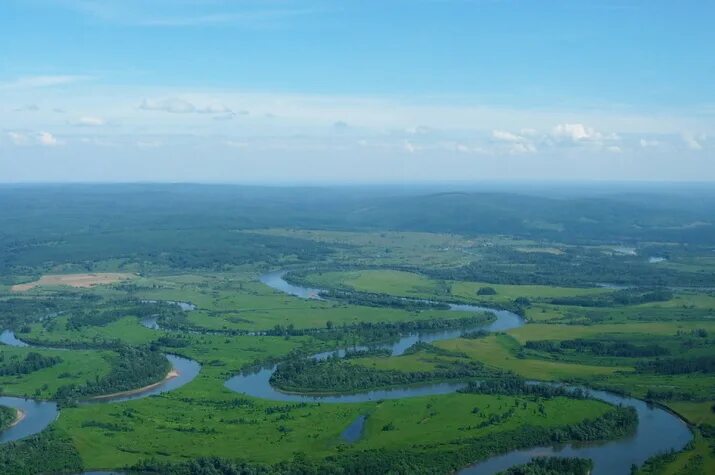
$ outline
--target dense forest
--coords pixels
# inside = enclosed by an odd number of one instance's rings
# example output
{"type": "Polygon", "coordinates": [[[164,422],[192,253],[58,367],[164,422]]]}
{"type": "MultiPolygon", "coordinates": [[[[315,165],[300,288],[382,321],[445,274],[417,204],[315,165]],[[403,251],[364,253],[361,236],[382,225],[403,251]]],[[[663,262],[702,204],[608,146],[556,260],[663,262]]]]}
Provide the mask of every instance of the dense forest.
{"type": "Polygon", "coordinates": [[[12,408],[4,406],[0,406],[0,430],[7,428],[15,419],[17,414],[16,410],[12,408]]]}
{"type": "Polygon", "coordinates": [[[444,303],[440,303],[394,297],[388,295],[362,292],[337,290],[331,289],[320,292],[320,296],[324,298],[339,300],[352,305],[359,305],[375,307],[388,307],[404,309],[410,311],[414,311],[432,309],[444,310],[449,309],[449,305],[444,303]]]}
{"type": "Polygon", "coordinates": [[[668,301],[673,298],[673,292],[668,289],[648,289],[634,288],[632,289],[623,289],[608,293],[594,296],[563,297],[557,298],[552,298],[549,303],[556,305],[572,305],[584,307],[607,307],[644,304],[644,303],[668,301]]]}
{"type": "MultiPolygon", "coordinates": [[[[493,246],[481,250],[480,259],[460,267],[449,269],[430,269],[423,272],[436,279],[457,280],[523,285],[528,284],[590,287],[604,284],[652,288],[673,287],[715,287],[715,274],[708,272],[690,272],[655,266],[640,256],[609,254],[597,249],[578,247],[567,248],[559,254],[541,253],[523,253],[506,246],[493,246]]],[[[565,304],[576,305],[582,303],[607,304],[599,299],[568,299],[563,300],[565,304]]],[[[659,291],[645,297],[659,300],[668,297],[667,293],[659,291]]],[[[702,254],[707,254],[708,250],[703,250],[702,254]]],[[[630,295],[624,292],[623,296],[630,295]]]]}
{"type": "Polygon", "coordinates": [[[482,363],[470,361],[466,362],[458,361],[431,371],[415,371],[381,370],[353,364],[346,360],[332,357],[321,361],[304,358],[296,358],[280,364],[271,377],[271,384],[282,389],[290,391],[336,393],[434,381],[457,380],[469,378],[493,376],[494,372],[485,368],[482,363]]]}
{"type": "MultiPolygon", "coordinates": [[[[419,188],[400,190],[385,188],[302,189],[185,185],[123,185],[107,186],[77,185],[60,187],[14,186],[0,186],[0,269],[3,274],[31,274],[56,262],[71,262],[91,268],[91,262],[111,258],[131,259],[139,264],[173,268],[223,269],[227,265],[273,260],[281,254],[312,262],[331,253],[326,246],[302,239],[235,232],[270,227],[296,227],[317,229],[388,230],[501,234],[574,243],[653,241],[673,241],[690,244],[692,249],[715,244],[710,211],[715,195],[706,189],[689,190],[681,188],[590,196],[581,190],[565,196],[550,196],[547,190],[534,190],[529,194],[485,192],[437,193],[419,188]]],[[[485,280],[496,283],[562,283],[574,277],[572,270],[578,258],[582,269],[578,283],[623,282],[649,286],[690,285],[713,285],[714,276],[702,275],[695,279],[675,270],[656,270],[641,258],[614,256],[604,262],[602,253],[585,260],[566,251],[564,255],[526,254],[495,246],[491,251],[500,257],[502,265],[489,259],[477,266],[468,266],[440,275],[467,280],[485,280]],[[531,278],[522,265],[510,270],[515,263],[543,267],[531,278]]]]}
{"type": "Polygon", "coordinates": [[[589,475],[593,467],[593,462],[589,459],[573,458],[551,457],[536,457],[526,464],[513,467],[505,471],[499,473],[499,475],[589,475]]]}
{"type": "Polygon", "coordinates": [[[65,433],[53,428],[49,429],[29,438],[0,445],[0,473],[18,475],[34,475],[40,473],[77,473],[82,471],[83,467],[81,458],[70,438],[65,433]]]}
{"type": "Polygon", "coordinates": [[[31,352],[26,355],[24,359],[9,357],[6,362],[5,353],[0,352],[0,376],[28,374],[38,370],[56,365],[62,361],[61,357],[44,356],[35,352],[31,352]]]}
{"type": "Polygon", "coordinates": [[[475,382],[471,382],[461,391],[467,393],[492,394],[501,394],[521,396],[532,396],[542,398],[561,397],[586,398],[585,392],[579,389],[571,389],[559,385],[549,384],[531,383],[517,376],[508,375],[495,379],[491,379],[475,382]]]}
{"type": "Polygon", "coordinates": [[[644,373],[666,374],[671,375],[697,373],[715,373],[715,356],[699,356],[701,357],[683,358],[668,358],[639,362],[636,366],[637,371],[644,373]]]}
{"type": "Polygon", "coordinates": [[[639,357],[653,357],[667,355],[671,352],[666,348],[657,344],[647,344],[639,345],[625,341],[607,341],[580,339],[571,339],[573,340],[550,341],[546,340],[528,341],[525,343],[524,347],[531,350],[553,353],[563,353],[569,350],[579,353],[589,353],[598,356],[639,357]]]}

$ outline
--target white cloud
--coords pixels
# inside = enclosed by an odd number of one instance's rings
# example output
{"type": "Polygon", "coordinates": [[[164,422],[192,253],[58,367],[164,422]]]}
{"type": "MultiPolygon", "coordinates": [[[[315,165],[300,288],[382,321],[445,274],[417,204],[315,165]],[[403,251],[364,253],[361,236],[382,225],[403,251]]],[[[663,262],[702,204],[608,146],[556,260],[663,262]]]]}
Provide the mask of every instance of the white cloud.
{"type": "Polygon", "coordinates": [[[406,129],[405,132],[410,135],[427,135],[431,134],[436,131],[431,127],[424,125],[420,125],[415,127],[409,128],[406,129]]]}
{"type": "Polygon", "coordinates": [[[641,138],[639,142],[641,148],[648,148],[657,147],[660,145],[660,141],[656,140],[641,138]]]}
{"type": "Polygon", "coordinates": [[[78,119],[74,124],[79,126],[83,126],[94,127],[105,125],[106,123],[105,119],[95,116],[83,116],[78,119]]]}
{"type": "Polygon", "coordinates": [[[231,109],[223,105],[217,104],[211,104],[199,107],[186,100],[178,98],[168,98],[157,100],[144,99],[138,107],[143,110],[152,111],[159,111],[172,113],[185,114],[193,113],[200,114],[216,114],[218,119],[229,119],[237,116],[231,109]]]}
{"type": "Polygon", "coordinates": [[[40,145],[49,147],[59,145],[61,144],[57,138],[53,134],[44,131],[36,133],[30,132],[7,131],[7,136],[12,143],[17,146],[32,145],[40,145]]]}
{"type": "Polygon", "coordinates": [[[414,144],[407,140],[406,139],[403,143],[403,148],[406,152],[410,153],[414,153],[417,149],[417,148],[414,144]]]}
{"type": "Polygon", "coordinates": [[[524,137],[518,135],[508,131],[500,130],[492,130],[492,137],[496,140],[506,142],[520,142],[524,140],[524,137]]]}
{"type": "Polygon", "coordinates": [[[606,147],[606,150],[611,153],[621,153],[622,151],[621,147],[613,145],[606,147]]]}
{"type": "Polygon", "coordinates": [[[504,154],[515,155],[535,153],[537,151],[537,147],[533,142],[532,137],[536,138],[536,131],[532,129],[522,129],[521,133],[527,132],[525,133],[531,136],[528,138],[523,135],[521,135],[508,131],[496,129],[492,131],[491,136],[494,141],[504,143],[497,145],[495,152],[504,154]]]}
{"type": "Polygon", "coordinates": [[[600,140],[604,137],[601,133],[590,127],[588,127],[580,123],[566,123],[562,124],[559,124],[554,127],[551,134],[554,139],[561,140],[568,140],[573,142],[588,141],[595,141],[600,140]]]}
{"type": "Polygon", "coordinates": [[[531,143],[526,142],[524,143],[515,143],[509,146],[508,153],[515,155],[533,153],[535,153],[537,150],[535,145],[531,143]]]}
{"type": "Polygon", "coordinates": [[[42,131],[37,136],[38,143],[44,146],[48,146],[49,147],[59,145],[59,142],[56,137],[52,134],[48,132],[42,131]]]}

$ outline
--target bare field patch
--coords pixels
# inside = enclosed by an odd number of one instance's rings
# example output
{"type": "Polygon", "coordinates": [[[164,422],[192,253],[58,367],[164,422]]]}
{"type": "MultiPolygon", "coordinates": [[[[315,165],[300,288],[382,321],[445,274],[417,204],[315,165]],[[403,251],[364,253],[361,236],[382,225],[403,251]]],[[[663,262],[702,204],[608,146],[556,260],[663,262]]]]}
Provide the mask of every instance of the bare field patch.
{"type": "Polygon", "coordinates": [[[68,286],[78,288],[87,288],[99,285],[106,285],[134,278],[136,274],[126,273],[87,273],[83,274],[45,275],[35,281],[27,283],[14,285],[10,288],[12,292],[22,292],[27,291],[39,286],[68,286]]]}
{"type": "Polygon", "coordinates": [[[515,249],[520,252],[527,253],[539,253],[557,255],[564,255],[564,250],[554,247],[516,247],[515,249]]]}

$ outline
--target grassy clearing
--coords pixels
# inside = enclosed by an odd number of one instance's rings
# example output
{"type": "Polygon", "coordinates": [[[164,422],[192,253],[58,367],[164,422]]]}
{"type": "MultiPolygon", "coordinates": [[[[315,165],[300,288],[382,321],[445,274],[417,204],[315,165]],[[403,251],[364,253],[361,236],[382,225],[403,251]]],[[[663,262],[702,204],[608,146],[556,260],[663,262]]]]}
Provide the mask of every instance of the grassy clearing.
{"type": "Polygon", "coordinates": [[[112,357],[112,352],[90,351],[71,351],[1,346],[0,351],[6,361],[9,361],[13,356],[23,360],[28,353],[33,352],[48,356],[60,357],[62,361],[56,365],[38,370],[28,374],[13,376],[0,376],[0,386],[2,394],[23,397],[27,396],[42,399],[50,399],[60,386],[76,383],[81,384],[88,380],[93,380],[97,377],[101,377],[109,373],[110,367],[108,359],[112,357]]]}
{"type": "Polygon", "coordinates": [[[678,413],[682,415],[690,422],[697,425],[706,424],[715,425],[715,410],[712,409],[715,405],[715,400],[708,401],[696,402],[682,401],[672,402],[667,404],[678,413]]]}
{"type": "Polygon", "coordinates": [[[362,270],[343,272],[327,272],[311,274],[307,278],[316,285],[332,287],[339,285],[360,291],[418,298],[448,298],[467,301],[493,303],[498,304],[509,303],[520,297],[532,299],[543,299],[557,297],[568,297],[603,294],[612,290],[601,288],[574,288],[537,285],[513,285],[493,284],[485,282],[460,282],[435,280],[416,273],[390,270],[362,270]],[[477,295],[478,290],[483,287],[491,287],[496,291],[496,295],[477,295]]]}
{"type": "Polygon", "coordinates": [[[407,444],[418,444],[427,439],[445,442],[466,437],[481,437],[500,432],[516,429],[525,425],[538,425],[542,427],[554,427],[570,425],[584,419],[597,417],[608,411],[608,405],[597,401],[560,398],[543,401],[546,414],[540,414],[538,410],[539,402],[514,397],[461,394],[451,394],[437,397],[406,399],[377,404],[369,415],[365,429],[365,437],[356,446],[362,448],[403,447],[407,444]],[[493,414],[503,414],[512,408],[516,408],[514,414],[504,422],[480,428],[476,427],[493,414]],[[395,427],[391,430],[382,430],[389,424],[395,427]]]}
{"type": "Polygon", "coordinates": [[[460,339],[438,342],[434,345],[448,350],[465,353],[470,357],[491,367],[511,371],[527,378],[542,380],[577,379],[594,376],[611,375],[618,371],[629,371],[628,367],[610,367],[565,363],[550,361],[517,358],[516,352],[519,348],[518,342],[509,335],[491,335],[485,338],[475,339],[460,339]]]}
{"type": "Polygon", "coordinates": [[[67,317],[61,316],[55,318],[48,329],[40,324],[30,325],[31,330],[26,336],[32,341],[46,342],[58,345],[77,343],[83,343],[110,342],[116,340],[135,345],[148,343],[162,334],[146,328],[140,324],[137,318],[129,316],[120,319],[101,327],[97,326],[83,327],[76,330],[67,328],[67,317]]]}
{"type": "Polygon", "coordinates": [[[531,340],[561,340],[603,336],[608,335],[615,336],[620,335],[624,336],[639,335],[676,335],[678,331],[689,332],[702,328],[710,332],[715,330],[715,322],[697,322],[680,321],[676,322],[615,323],[611,324],[589,325],[530,324],[510,331],[509,334],[521,343],[531,340]]]}

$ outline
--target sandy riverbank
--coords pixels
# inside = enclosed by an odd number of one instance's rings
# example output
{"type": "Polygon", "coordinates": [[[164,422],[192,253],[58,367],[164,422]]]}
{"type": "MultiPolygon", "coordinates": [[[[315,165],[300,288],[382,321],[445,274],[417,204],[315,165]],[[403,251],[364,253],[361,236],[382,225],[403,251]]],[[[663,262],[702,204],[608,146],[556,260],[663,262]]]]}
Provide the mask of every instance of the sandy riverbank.
{"type": "Polygon", "coordinates": [[[166,382],[179,376],[180,374],[178,370],[174,369],[168,372],[164,379],[155,383],[139,388],[131,390],[96,396],[89,399],[92,401],[96,401],[116,398],[121,397],[129,396],[141,393],[155,388],[162,385],[166,382]]]}
{"type": "Polygon", "coordinates": [[[24,420],[26,416],[25,412],[19,409],[16,409],[16,416],[15,420],[11,423],[9,427],[12,427],[18,424],[23,420],[24,420]]]}

